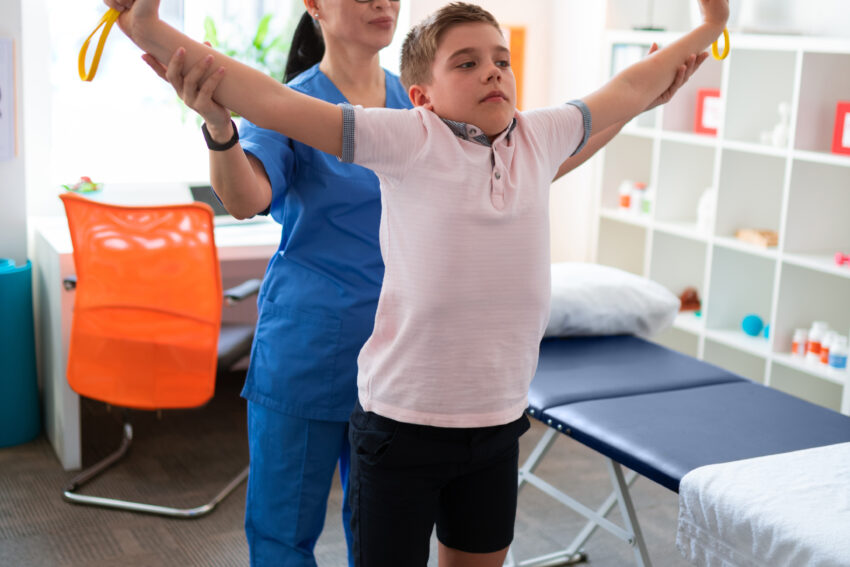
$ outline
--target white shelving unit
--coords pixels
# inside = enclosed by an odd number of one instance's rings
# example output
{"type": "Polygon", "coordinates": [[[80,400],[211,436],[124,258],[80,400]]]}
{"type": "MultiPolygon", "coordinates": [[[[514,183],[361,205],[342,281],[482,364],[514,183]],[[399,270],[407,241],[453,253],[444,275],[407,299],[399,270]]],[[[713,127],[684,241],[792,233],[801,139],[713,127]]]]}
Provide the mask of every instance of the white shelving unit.
{"type": "MultiPolygon", "coordinates": [[[[671,330],[658,337],[658,342],[731,370],[749,378],[850,415],[850,373],[808,363],[789,355],[794,328],[809,327],[813,320],[823,320],[843,335],[850,333],[850,267],[834,265],[834,252],[850,253],[850,158],[830,153],[836,102],[850,99],[850,40],[733,34],[731,56],[722,63],[709,58],[669,104],[636,118],[609,144],[602,155],[597,186],[598,219],[594,241],[596,261],[657,280],[678,295],[688,286],[696,287],[702,301],[701,315],[681,313],[671,330]],[[716,136],[693,133],[698,89],[720,89],[722,121],[716,136]],[[619,210],[618,188],[624,179],[648,183],[655,188],[654,204],[648,214],[619,210]],[[734,238],[739,228],[771,229],[779,233],[779,246],[763,249],[734,238]],[[790,105],[787,144],[762,144],[762,132],[772,130],[779,119],[779,103],[790,105]],[[697,204],[708,187],[716,188],[711,227],[701,231],[697,222],[697,204]],[[741,330],[741,320],[750,313],[760,316],[770,327],[769,337],[750,337],[741,330]]],[[[610,70],[615,46],[665,44],[681,36],[677,33],[609,31],[606,68],[610,70]]]]}

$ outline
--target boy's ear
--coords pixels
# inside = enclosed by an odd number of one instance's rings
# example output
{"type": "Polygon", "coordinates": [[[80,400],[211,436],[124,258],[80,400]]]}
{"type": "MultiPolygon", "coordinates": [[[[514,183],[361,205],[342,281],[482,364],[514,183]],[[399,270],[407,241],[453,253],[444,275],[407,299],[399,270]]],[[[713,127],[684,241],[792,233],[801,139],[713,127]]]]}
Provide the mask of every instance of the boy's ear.
{"type": "Polygon", "coordinates": [[[427,90],[424,86],[415,84],[410,87],[408,91],[408,94],[412,104],[416,107],[424,107],[425,109],[433,111],[433,106],[429,96],[427,90]]]}

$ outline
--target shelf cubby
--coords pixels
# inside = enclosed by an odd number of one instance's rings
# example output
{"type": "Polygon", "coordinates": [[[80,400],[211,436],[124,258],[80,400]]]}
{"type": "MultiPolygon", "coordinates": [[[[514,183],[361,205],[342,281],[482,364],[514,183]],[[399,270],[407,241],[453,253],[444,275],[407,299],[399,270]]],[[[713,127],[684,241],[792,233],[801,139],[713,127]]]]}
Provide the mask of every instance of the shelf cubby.
{"type": "Polygon", "coordinates": [[[810,373],[801,371],[783,364],[774,364],[770,376],[770,386],[814,403],[837,411],[841,411],[842,386],[833,382],[814,376],[810,373]]]}
{"type": "Polygon", "coordinates": [[[643,269],[647,238],[646,229],[641,227],[606,218],[602,218],[599,227],[599,237],[597,256],[597,263],[614,267],[639,275],[643,275],[643,269]]]}
{"type": "MultiPolygon", "coordinates": [[[[686,83],[681,87],[672,100],[663,107],[662,130],[669,132],[695,133],[698,91],[704,89],[720,90],[722,77],[722,63],[709,57],[686,83]]],[[[700,138],[707,135],[699,134],[700,138]]]]}
{"type": "Polygon", "coordinates": [[[765,383],[766,373],[766,358],[749,353],[708,338],[704,346],[703,359],[708,362],[725,368],[748,379],[761,383],[765,383]]]}
{"type": "Polygon", "coordinates": [[[729,59],[726,103],[725,108],[724,139],[761,144],[762,132],[772,131],[780,119],[779,108],[780,104],[787,104],[789,109],[793,100],[797,54],[793,51],[781,51],[769,49],[754,49],[743,48],[735,50],[734,57],[729,59]]]}
{"type": "Polygon", "coordinates": [[[805,52],[803,56],[799,109],[796,124],[795,148],[806,151],[830,153],[837,101],[850,101],[850,57],[845,53],[835,53],[805,52]]]}
{"type": "Polygon", "coordinates": [[[656,186],[655,219],[660,222],[689,223],[696,225],[698,201],[706,188],[712,185],[715,156],[715,150],[710,147],[689,145],[678,142],[663,140],[660,147],[659,164],[656,186]]]}
{"type": "Polygon", "coordinates": [[[779,307],[774,328],[774,351],[784,353],[790,352],[792,335],[796,328],[809,328],[813,321],[826,321],[830,328],[846,336],[850,330],[850,279],[787,263],[783,267],[780,279],[778,303],[779,307]]]}
{"type": "Polygon", "coordinates": [[[610,142],[606,148],[606,157],[603,178],[602,198],[601,203],[604,209],[612,210],[619,208],[619,186],[625,180],[649,183],[651,172],[653,140],[640,136],[635,136],[623,134],[610,142]]]}
{"type": "Polygon", "coordinates": [[[706,325],[709,330],[738,332],[743,337],[747,337],[741,330],[741,324],[744,317],[750,314],[758,315],[766,324],[771,324],[772,300],[776,261],[759,257],[737,250],[721,248],[715,248],[710,277],[706,325]]]}
{"type": "Polygon", "coordinates": [[[795,160],[791,176],[788,207],[788,215],[783,249],[785,253],[826,260],[823,267],[834,266],[834,254],[839,251],[850,255],[850,168],[826,164],[795,160]],[[844,218],[828,221],[836,211],[844,211],[844,218]]]}
{"type": "Polygon", "coordinates": [[[716,213],[716,235],[726,237],[734,237],[737,230],[744,228],[767,229],[779,232],[781,217],[785,168],[785,160],[775,157],[730,150],[723,150],[716,213]]]}
{"type": "Polygon", "coordinates": [[[704,294],[705,268],[706,262],[706,244],[672,235],[656,232],[652,239],[652,248],[650,256],[649,278],[661,284],[678,296],[688,287],[695,287],[701,299],[704,294]]]}
{"type": "Polygon", "coordinates": [[[697,357],[699,352],[699,336],[674,327],[667,330],[654,337],[652,340],[666,347],[688,355],[693,357],[697,357]]]}

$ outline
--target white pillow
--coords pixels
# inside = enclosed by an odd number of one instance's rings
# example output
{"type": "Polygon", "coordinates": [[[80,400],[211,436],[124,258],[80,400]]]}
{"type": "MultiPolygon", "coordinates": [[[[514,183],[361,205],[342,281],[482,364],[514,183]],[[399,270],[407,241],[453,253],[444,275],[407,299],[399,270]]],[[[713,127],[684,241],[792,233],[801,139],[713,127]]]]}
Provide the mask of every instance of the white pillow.
{"type": "Polygon", "coordinates": [[[671,326],[679,310],[680,300],[665,287],[651,280],[615,268],[589,263],[557,263],[552,265],[552,290],[550,319],[544,337],[630,334],[648,337],[656,334],[671,326]]]}

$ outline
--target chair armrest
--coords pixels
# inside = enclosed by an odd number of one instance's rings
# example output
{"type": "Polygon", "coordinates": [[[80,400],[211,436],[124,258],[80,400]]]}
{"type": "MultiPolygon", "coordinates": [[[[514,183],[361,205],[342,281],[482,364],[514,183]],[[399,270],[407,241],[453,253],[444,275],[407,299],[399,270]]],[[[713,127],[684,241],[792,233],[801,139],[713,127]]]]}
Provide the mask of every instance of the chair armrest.
{"type": "Polygon", "coordinates": [[[243,300],[258,293],[262,281],[258,279],[250,279],[238,285],[225,290],[223,293],[226,304],[230,305],[243,300]]]}
{"type": "Polygon", "coordinates": [[[71,291],[75,290],[77,282],[76,275],[70,275],[63,279],[63,286],[66,291],[71,291]]]}

